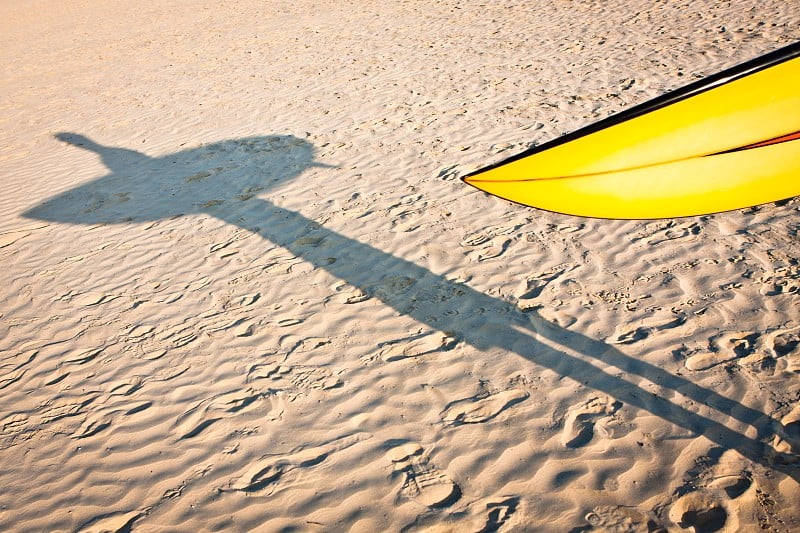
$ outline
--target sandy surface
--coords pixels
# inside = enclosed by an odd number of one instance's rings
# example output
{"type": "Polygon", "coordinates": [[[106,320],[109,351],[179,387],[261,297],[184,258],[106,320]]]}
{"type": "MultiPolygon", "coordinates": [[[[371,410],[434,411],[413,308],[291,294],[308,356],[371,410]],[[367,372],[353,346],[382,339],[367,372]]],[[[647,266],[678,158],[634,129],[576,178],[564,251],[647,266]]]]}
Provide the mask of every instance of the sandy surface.
{"type": "Polygon", "coordinates": [[[659,221],[600,221],[563,216],[512,205],[463,185],[460,175],[709,74],[800,39],[800,4],[784,0],[678,1],[611,0],[311,2],[307,1],[19,1],[0,3],[0,268],[0,531],[657,531],[788,531],[800,529],[800,248],[798,200],[711,216],[659,221]]]}

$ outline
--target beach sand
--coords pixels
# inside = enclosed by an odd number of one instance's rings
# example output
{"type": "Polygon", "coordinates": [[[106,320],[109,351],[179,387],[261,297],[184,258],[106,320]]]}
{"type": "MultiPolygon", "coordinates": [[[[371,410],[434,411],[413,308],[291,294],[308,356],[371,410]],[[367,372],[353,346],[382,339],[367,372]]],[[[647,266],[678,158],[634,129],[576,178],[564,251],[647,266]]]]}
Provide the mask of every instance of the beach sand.
{"type": "Polygon", "coordinates": [[[629,221],[582,219],[514,205],[467,187],[460,176],[690,82],[800,39],[800,4],[783,0],[687,1],[608,0],[311,2],[307,1],[20,1],[0,3],[0,180],[0,531],[797,531],[800,526],[800,201],[792,200],[726,213],[673,220],[629,221]]]}

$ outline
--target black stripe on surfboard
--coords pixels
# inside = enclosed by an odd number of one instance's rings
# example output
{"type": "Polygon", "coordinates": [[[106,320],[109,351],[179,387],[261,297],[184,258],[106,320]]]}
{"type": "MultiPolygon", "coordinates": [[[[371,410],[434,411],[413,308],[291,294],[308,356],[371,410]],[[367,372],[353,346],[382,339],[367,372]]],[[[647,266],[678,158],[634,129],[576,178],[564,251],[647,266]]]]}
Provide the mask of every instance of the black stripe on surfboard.
{"type": "Polygon", "coordinates": [[[745,62],[672,91],[621,112],[542,144],[535,146],[515,155],[465,175],[461,179],[466,179],[529,156],[572,141],[579,138],[648,113],[741,78],[800,56],[800,41],[745,62]]]}

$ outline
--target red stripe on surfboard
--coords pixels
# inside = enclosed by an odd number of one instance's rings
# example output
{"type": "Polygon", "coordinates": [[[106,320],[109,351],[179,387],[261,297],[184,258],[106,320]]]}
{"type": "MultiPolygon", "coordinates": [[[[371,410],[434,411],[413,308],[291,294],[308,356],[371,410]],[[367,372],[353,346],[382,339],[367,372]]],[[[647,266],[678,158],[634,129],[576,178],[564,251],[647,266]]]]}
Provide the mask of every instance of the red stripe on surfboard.
{"type": "MultiPolygon", "coordinates": [[[[800,139],[800,131],[799,131],[771,139],[748,145],[721,152],[718,153],[727,153],[745,150],[777,144],[794,140],[800,139]]],[[[718,155],[716,154],[710,154],[713,155],[718,155]]]]}
{"type": "Polygon", "coordinates": [[[742,150],[747,149],[760,147],[789,141],[797,139],[800,139],[800,131],[794,133],[786,135],[773,139],[750,145],[741,148],[742,150]]]}

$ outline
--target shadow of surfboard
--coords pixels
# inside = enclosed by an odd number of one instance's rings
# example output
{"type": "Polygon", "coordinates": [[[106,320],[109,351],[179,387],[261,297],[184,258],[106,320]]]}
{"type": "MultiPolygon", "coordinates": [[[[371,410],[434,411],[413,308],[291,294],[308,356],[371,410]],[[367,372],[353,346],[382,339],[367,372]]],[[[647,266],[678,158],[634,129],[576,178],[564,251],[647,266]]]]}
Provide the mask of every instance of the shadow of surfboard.
{"type": "Polygon", "coordinates": [[[257,196],[280,184],[288,182],[312,166],[322,166],[314,160],[314,146],[294,136],[263,136],[228,140],[153,158],[135,150],[105,146],[75,133],[59,133],[58,140],[98,154],[111,173],[52,198],[26,211],[23,216],[33,219],[83,225],[141,222],[192,214],[208,214],[233,225],[242,226],[239,205],[248,204],[248,229],[287,251],[422,324],[455,337],[481,351],[498,348],[606,394],[627,405],[642,409],[714,442],[721,450],[734,449],[750,459],[800,479],[793,462],[797,457],[778,454],[766,443],[770,438],[785,431],[780,423],[767,415],[639,359],[628,356],[612,346],[547,322],[533,311],[523,312],[509,303],[433,273],[413,263],[333,231],[295,212],[278,206],[257,196]],[[749,437],[715,420],[692,411],[622,378],[626,375],[650,381],[696,402],[753,427],[757,437],[749,437]],[[207,178],[228,160],[236,168],[225,172],[225,187],[210,187],[207,178]],[[326,247],[310,246],[304,243],[325,241],[326,247]],[[335,261],[330,260],[331,249],[336,251],[335,261]]]}

